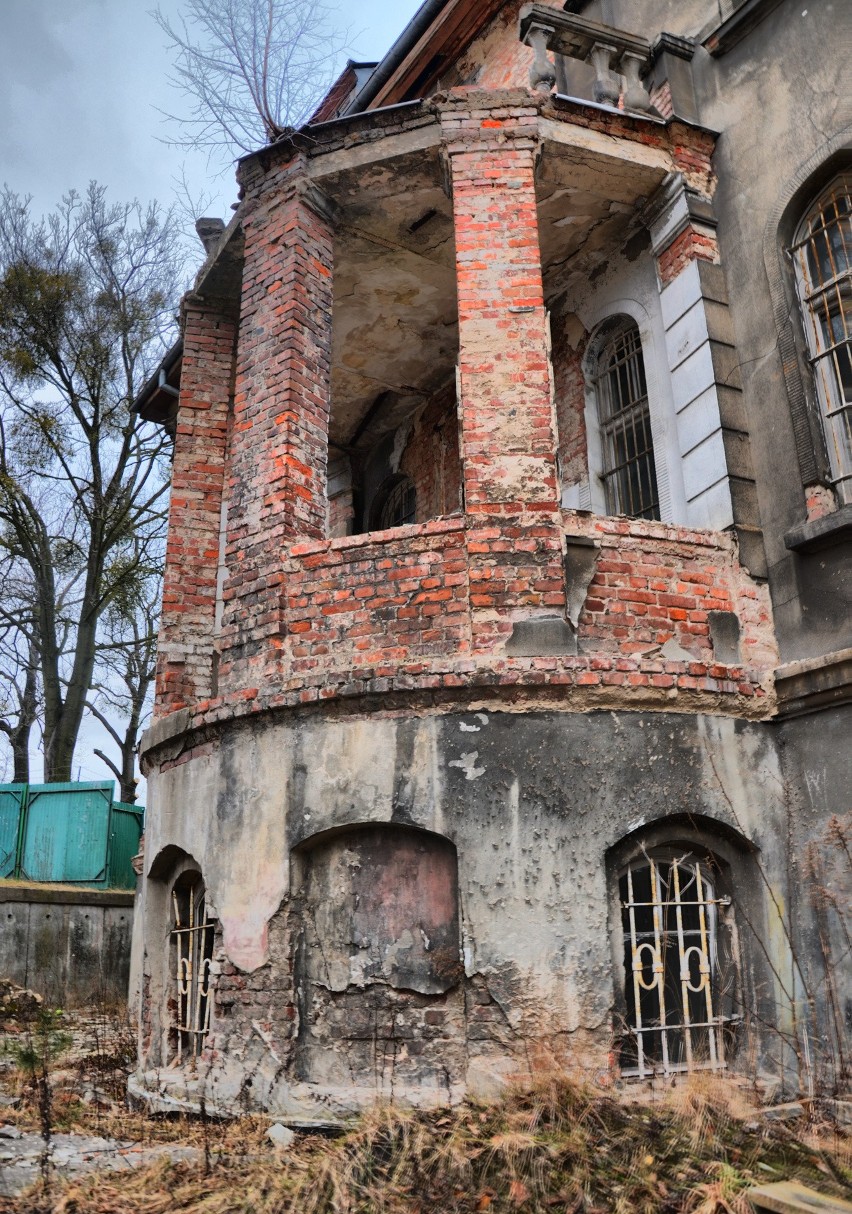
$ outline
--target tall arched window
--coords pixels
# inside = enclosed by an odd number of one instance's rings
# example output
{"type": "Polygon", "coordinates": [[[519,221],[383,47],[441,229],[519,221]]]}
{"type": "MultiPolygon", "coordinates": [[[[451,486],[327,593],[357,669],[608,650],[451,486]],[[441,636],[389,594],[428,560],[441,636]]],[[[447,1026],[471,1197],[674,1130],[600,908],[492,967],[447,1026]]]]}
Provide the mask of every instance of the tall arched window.
{"type": "Polygon", "coordinates": [[[210,1024],[211,997],[210,986],[210,969],[213,952],[215,923],[207,915],[205,887],[200,872],[185,872],[172,887],[172,923],[171,936],[175,993],[174,1006],[175,1012],[172,1029],[174,1056],[178,1063],[191,1063],[200,1055],[210,1024]]]}
{"type": "Polygon", "coordinates": [[[720,870],[713,858],[684,849],[668,848],[646,853],[626,866],[619,875],[618,887],[624,954],[624,988],[625,1020],[620,1063],[625,1074],[644,1076],[700,1068],[721,1069],[726,1066],[736,993],[737,977],[733,959],[731,901],[720,889],[720,870]]]}
{"type": "Polygon", "coordinates": [[[594,385],[600,428],[603,461],[602,476],[605,488],[607,512],[650,519],[660,519],[659,501],[646,379],[639,330],[634,322],[625,318],[610,328],[598,355],[594,385]]]}
{"type": "Polygon", "coordinates": [[[812,205],[798,229],[792,251],[795,260],[798,291],[834,485],[844,501],[852,503],[852,175],[844,175],[833,182],[812,205]]]}

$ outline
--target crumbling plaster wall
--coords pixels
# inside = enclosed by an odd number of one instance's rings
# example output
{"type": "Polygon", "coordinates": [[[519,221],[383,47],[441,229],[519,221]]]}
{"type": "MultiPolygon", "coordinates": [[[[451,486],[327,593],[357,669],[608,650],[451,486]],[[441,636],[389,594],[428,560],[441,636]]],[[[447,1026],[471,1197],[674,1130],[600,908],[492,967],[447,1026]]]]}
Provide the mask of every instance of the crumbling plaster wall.
{"type": "MultiPolygon", "coordinates": [[[[292,977],[301,925],[291,880],[293,850],[341,828],[383,823],[425,830],[446,838],[457,848],[463,980],[456,991],[400,1002],[391,990],[387,1001],[416,1038],[416,1023],[437,1030],[452,1073],[436,1074],[433,1051],[421,1064],[408,1046],[399,1054],[398,1091],[440,1098],[546,1061],[605,1069],[619,959],[611,954],[606,852],[632,831],[673,814],[718,822],[752,844],[780,904],[787,898],[787,807],[770,727],[720,718],[638,713],[516,713],[487,711],[421,717],[286,721],[227,727],[198,753],[149,775],[152,805],[146,850],[151,863],[169,845],[193,855],[202,869],[221,934],[219,987],[231,1010],[214,1014],[211,1065],[223,1094],[235,1095],[249,1063],[259,1077],[253,1099],[283,1110],[344,1106],[369,1097],[376,1077],[360,1066],[346,1079],[294,1074],[303,1001],[292,977]]],[[[782,975],[790,970],[783,929],[768,924],[775,905],[751,884],[743,894],[764,945],[747,950],[751,986],[772,1004],[784,999],[783,989],[770,992],[772,968],[782,975]]],[[[350,1009],[369,1007],[372,996],[356,983],[342,994],[350,1009]]],[[[150,999],[163,998],[156,956],[147,957],[150,999]]],[[[162,941],[169,925],[146,918],[147,941],[162,941]]],[[[328,1038],[344,1060],[353,1046],[344,1031],[328,1038]]],[[[166,1061],[149,1055],[148,1067],[166,1061]]]]}

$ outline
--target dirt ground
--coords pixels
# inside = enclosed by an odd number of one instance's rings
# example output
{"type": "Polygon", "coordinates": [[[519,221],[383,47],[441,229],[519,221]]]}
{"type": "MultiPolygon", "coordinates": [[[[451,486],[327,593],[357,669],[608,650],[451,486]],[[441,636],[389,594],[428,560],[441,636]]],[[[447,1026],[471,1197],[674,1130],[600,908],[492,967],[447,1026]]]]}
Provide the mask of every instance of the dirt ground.
{"type": "Polygon", "coordinates": [[[563,1075],[543,1075],[534,1085],[507,1092],[501,1101],[423,1112],[383,1106],[343,1127],[336,1135],[299,1134],[278,1147],[269,1139],[269,1118],[249,1117],[223,1123],[199,1118],[153,1116],[126,1108],[125,1086],[133,1055],[133,1036],[118,1008],[65,1014],[32,1007],[30,1016],[0,1023],[0,1214],[349,1214],[458,1214],[559,1211],[569,1214],[752,1214],[746,1195],[752,1186],[795,1179],[827,1195],[852,1201],[852,1139],[847,1128],[836,1123],[836,1104],[811,1102],[773,1112],[761,1109],[747,1083],[705,1075],[694,1076],[665,1091],[615,1094],[594,1090],[563,1075]]]}

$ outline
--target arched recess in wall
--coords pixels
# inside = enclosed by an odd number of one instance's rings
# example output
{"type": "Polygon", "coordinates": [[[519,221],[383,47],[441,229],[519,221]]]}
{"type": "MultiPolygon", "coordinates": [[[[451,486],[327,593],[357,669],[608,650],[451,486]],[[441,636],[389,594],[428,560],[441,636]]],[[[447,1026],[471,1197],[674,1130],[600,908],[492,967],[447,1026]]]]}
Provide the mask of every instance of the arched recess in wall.
{"type": "Polygon", "coordinates": [[[293,854],[293,888],[301,907],[304,963],[308,980],[334,991],[376,983],[429,995],[445,993],[461,979],[457,856],[455,846],[445,837],[405,825],[366,823],[307,839],[293,854]]]}
{"type": "Polygon", "coordinates": [[[637,1078],[705,1069],[720,1071],[736,1066],[745,1031],[756,1009],[756,990],[771,990],[771,974],[766,973],[767,955],[754,947],[756,940],[765,938],[761,882],[755,848],[738,832],[703,815],[675,815],[638,829],[614,845],[606,855],[614,981],[614,1020],[619,1068],[624,1076],[637,1078]]]}
{"type": "Polygon", "coordinates": [[[386,1083],[445,1084],[447,1071],[462,1065],[464,1000],[461,988],[460,931],[456,848],[448,839],[429,832],[391,823],[354,825],[309,839],[293,853],[292,876],[296,930],[294,976],[299,1012],[294,1070],[303,1081],[335,1087],[355,1083],[358,1075],[371,1077],[380,1090],[386,1083]]]}
{"type": "Polygon", "coordinates": [[[797,291],[794,266],[788,251],[794,242],[796,231],[811,204],[834,177],[852,168],[852,133],[848,130],[833,137],[804,162],[786,184],[769,213],[764,231],[764,258],[778,339],[778,348],[803,486],[828,483],[832,475],[808,358],[808,352],[797,291]]]}

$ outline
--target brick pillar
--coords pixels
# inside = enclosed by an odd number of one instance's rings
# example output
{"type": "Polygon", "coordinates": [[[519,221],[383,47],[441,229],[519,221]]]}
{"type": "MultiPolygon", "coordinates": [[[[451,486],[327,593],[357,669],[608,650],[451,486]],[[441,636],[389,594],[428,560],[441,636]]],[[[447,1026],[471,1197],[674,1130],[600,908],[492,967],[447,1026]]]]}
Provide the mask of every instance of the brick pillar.
{"type": "Polygon", "coordinates": [[[537,616],[563,617],[565,608],[561,523],[558,501],[553,394],[540,258],[534,175],[538,111],[527,93],[490,95],[466,92],[452,99],[442,107],[442,123],[453,191],[460,335],[460,409],[465,506],[467,514],[475,646],[483,650],[510,641],[518,623],[537,616]]]}
{"type": "Polygon", "coordinates": [[[268,173],[257,160],[246,168],[245,259],[243,273],[241,331],[237,366],[227,539],[228,576],[223,647],[232,649],[231,658],[260,654],[278,633],[278,604],[285,547],[295,539],[322,538],[327,527],[327,465],[331,353],[333,233],[322,195],[306,186],[299,163],[268,173]]]}
{"type": "Polygon", "coordinates": [[[168,532],[157,667],[155,711],[158,715],[205,700],[213,692],[213,663],[221,516],[227,451],[228,414],[232,393],[237,322],[224,304],[197,296],[187,296],[184,302],[183,362],[172,471],[168,532]]]}

